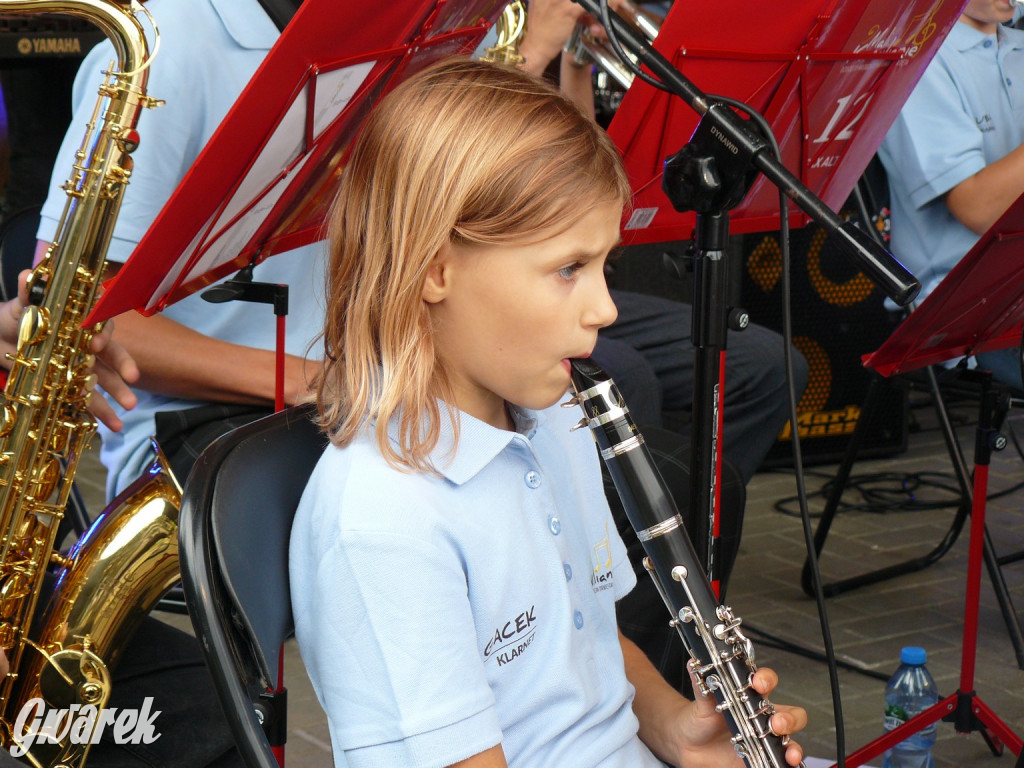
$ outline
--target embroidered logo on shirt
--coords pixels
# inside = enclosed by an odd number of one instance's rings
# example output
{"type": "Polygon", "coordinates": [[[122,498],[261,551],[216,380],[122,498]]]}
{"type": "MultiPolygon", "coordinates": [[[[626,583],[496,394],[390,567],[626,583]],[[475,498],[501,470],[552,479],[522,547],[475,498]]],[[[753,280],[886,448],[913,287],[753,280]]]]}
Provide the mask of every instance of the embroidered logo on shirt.
{"type": "Polygon", "coordinates": [[[591,584],[595,592],[599,592],[611,588],[613,578],[611,548],[607,521],[605,527],[605,536],[593,545],[593,572],[591,576],[591,584]]]}
{"type": "Polygon", "coordinates": [[[528,609],[511,618],[495,629],[490,640],[484,650],[484,659],[496,658],[499,667],[504,665],[521,656],[533,641],[536,630],[535,606],[531,605],[528,609]]]}
{"type": "Polygon", "coordinates": [[[995,130],[995,124],[993,119],[990,114],[985,114],[975,120],[980,132],[990,132],[995,130]]]}

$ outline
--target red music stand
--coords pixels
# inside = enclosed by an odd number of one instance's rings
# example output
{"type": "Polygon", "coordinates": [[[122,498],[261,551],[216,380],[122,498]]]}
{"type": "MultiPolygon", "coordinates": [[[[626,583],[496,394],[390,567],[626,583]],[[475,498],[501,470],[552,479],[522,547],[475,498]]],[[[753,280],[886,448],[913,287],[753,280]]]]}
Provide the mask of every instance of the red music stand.
{"type": "MultiPolygon", "coordinates": [[[[723,15],[721,5],[703,0],[674,0],[653,47],[704,91],[745,101],[766,116],[780,142],[783,163],[828,206],[837,210],[845,201],[928,62],[957,19],[966,0],[788,0],[783,14],[771,3],[746,4],[736,13],[723,15]]],[[[694,225],[694,213],[674,211],[660,189],[663,161],[687,142],[697,123],[697,115],[680,101],[638,80],[627,92],[608,130],[623,153],[634,192],[633,213],[623,232],[624,243],[636,244],[688,239],[694,225]]],[[[761,180],[730,214],[734,232],[770,231],[779,229],[778,194],[772,185],[761,180]]],[[[789,214],[796,227],[808,223],[808,217],[791,201],[789,214]]]]}
{"type": "Polygon", "coordinates": [[[505,4],[500,0],[390,0],[381,4],[354,0],[305,0],[275,45],[119,273],[105,285],[105,292],[86,322],[96,322],[135,308],[147,316],[239,269],[279,253],[322,239],[324,219],[335,192],[338,171],[349,145],[372,106],[403,79],[443,57],[472,52],[505,4]]]}
{"type": "MultiPolygon", "coordinates": [[[[1018,199],[937,287],[877,351],[865,357],[865,363],[885,376],[977,353],[1019,345],[1024,324],[1024,266],[1017,257],[1024,232],[1024,197],[1018,199]]],[[[959,733],[981,732],[995,754],[1000,754],[1004,744],[1024,760],[1023,742],[975,693],[974,682],[981,574],[984,553],[986,501],[989,465],[998,430],[994,419],[997,395],[986,379],[979,408],[969,542],[960,681],[958,690],[902,725],[846,757],[846,765],[855,768],[940,719],[953,722],[959,733]]]]}

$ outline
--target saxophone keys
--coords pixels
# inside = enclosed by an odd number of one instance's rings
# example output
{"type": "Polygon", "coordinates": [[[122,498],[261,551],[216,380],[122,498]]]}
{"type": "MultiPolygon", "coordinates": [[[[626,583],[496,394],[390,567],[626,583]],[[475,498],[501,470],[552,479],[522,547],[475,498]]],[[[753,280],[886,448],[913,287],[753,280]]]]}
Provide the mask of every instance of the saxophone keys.
{"type": "Polygon", "coordinates": [[[57,551],[53,551],[50,556],[50,563],[60,568],[67,568],[72,564],[73,560],[57,551]]]}
{"type": "Polygon", "coordinates": [[[29,497],[34,500],[47,500],[56,488],[62,477],[62,469],[58,460],[50,455],[44,462],[35,476],[30,481],[28,485],[29,497]]]}
{"type": "Polygon", "coordinates": [[[17,420],[17,412],[13,405],[9,402],[5,402],[3,408],[2,419],[0,419],[0,437],[6,436],[12,432],[17,420]]]}
{"type": "Polygon", "coordinates": [[[138,132],[132,128],[122,127],[112,128],[111,133],[118,147],[122,152],[131,153],[137,149],[140,143],[140,138],[138,132]]]}
{"type": "Polygon", "coordinates": [[[18,350],[26,346],[37,343],[46,337],[50,329],[49,314],[44,308],[31,305],[24,310],[19,326],[18,339],[18,350]]]}

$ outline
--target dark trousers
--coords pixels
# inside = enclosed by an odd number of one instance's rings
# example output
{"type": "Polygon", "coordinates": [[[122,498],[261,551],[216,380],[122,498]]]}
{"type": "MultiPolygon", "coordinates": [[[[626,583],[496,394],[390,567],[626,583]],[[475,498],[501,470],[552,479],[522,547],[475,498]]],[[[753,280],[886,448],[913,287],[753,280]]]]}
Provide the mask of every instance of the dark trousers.
{"type": "Polygon", "coordinates": [[[137,768],[144,766],[155,768],[241,768],[244,764],[234,747],[234,741],[225,720],[197,641],[189,635],[151,617],[145,620],[127,647],[114,673],[112,696],[108,706],[122,708],[141,708],[146,697],[153,697],[152,711],[161,713],[154,719],[154,731],[161,736],[150,744],[114,744],[112,729],[106,728],[100,743],[91,748],[87,762],[88,768],[137,768]]]}
{"type": "MultiPolygon", "coordinates": [[[[600,332],[593,358],[616,382],[638,424],[661,426],[663,411],[691,412],[695,370],[695,360],[692,342],[692,307],[688,304],[636,293],[614,290],[610,292],[620,314],[616,322],[600,332]]],[[[723,451],[739,470],[745,484],[755,473],[788,419],[787,385],[782,338],[779,334],[759,326],[751,325],[742,332],[728,332],[726,357],[723,451]]],[[[807,384],[808,366],[802,355],[794,349],[794,385],[798,398],[807,384]]],[[[680,432],[686,441],[690,437],[684,427],[680,432]]]]}

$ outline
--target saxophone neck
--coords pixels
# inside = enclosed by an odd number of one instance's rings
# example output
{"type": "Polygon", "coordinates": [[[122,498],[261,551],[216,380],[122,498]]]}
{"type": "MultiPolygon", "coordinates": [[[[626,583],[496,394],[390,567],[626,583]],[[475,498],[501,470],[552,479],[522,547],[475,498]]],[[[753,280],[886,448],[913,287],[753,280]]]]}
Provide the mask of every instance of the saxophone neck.
{"type": "MultiPolygon", "coordinates": [[[[138,0],[0,0],[0,14],[26,14],[59,13],[84,19],[98,27],[110,41],[116,52],[119,85],[117,89],[127,94],[121,98],[133,108],[124,109],[123,130],[135,129],[140,108],[154,105],[152,101],[145,96],[149,65],[153,57],[150,51],[146,32],[138,16],[146,17],[152,29],[151,37],[158,42],[159,36],[151,16],[138,0]]],[[[105,94],[117,99],[116,91],[105,94]]]]}

